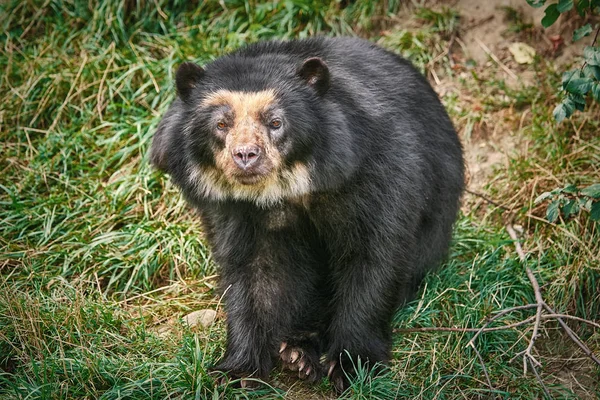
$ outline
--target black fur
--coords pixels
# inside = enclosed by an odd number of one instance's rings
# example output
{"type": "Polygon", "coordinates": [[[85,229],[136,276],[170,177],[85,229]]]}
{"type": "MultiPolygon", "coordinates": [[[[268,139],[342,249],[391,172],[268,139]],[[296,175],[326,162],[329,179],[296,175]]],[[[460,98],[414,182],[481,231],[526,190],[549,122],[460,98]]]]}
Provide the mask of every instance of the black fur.
{"type": "MultiPolygon", "coordinates": [[[[306,40],[256,43],[204,66],[204,70],[183,64],[176,77],[181,99],[175,101],[160,124],[153,141],[151,159],[158,168],[170,174],[189,202],[199,211],[211,250],[220,267],[227,314],[228,338],[226,353],[217,368],[239,377],[251,375],[266,378],[273,367],[282,342],[306,354],[312,364],[325,352],[330,376],[338,390],[348,385],[343,371],[352,372],[346,352],[372,364],[390,359],[391,333],[390,322],[395,310],[413,296],[424,274],[437,265],[446,255],[463,185],[463,165],[461,145],[446,112],[429,84],[407,61],[368,42],[349,38],[315,38],[306,40]],[[287,169],[298,163],[308,166],[311,186],[303,193],[286,193],[264,199],[212,193],[209,187],[199,191],[197,182],[190,177],[192,166],[215,167],[214,151],[224,145],[211,128],[212,109],[199,106],[207,95],[221,89],[240,92],[276,91],[276,106],[284,114],[284,128],[271,138],[287,169]]],[[[321,369],[315,368],[310,377],[318,380],[321,369]]]]}

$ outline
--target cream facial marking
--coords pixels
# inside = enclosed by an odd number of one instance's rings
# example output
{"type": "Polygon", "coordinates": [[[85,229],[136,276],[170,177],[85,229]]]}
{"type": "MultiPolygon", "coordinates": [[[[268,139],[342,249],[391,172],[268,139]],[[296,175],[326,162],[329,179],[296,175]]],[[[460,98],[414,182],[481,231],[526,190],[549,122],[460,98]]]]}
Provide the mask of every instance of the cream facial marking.
{"type": "Polygon", "coordinates": [[[243,183],[247,186],[262,186],[258,184],[273,178],[279,171],[282,161],[279,152],[269,138],[269,129],[262,120],[263,115],[275,102],[275,90],[269,90],[254,92],[240,92],[224,90],[219,90],[208,95],[201,103],[201,107],[226,106],[231,114],[232,120],[224,133],[225,147],[215,151],[216,166],[231,185],[238,185],[243,183]],[[242,165],[234,160],[234,156],[241,149],[254,148],[260,155],[260,159],[255,164],[250,174],[245,170],[241,170],[242,165]]]}
{"type": "Polygon", "coordinates": [[[258,92],[239,92],[235,91],[221,90],[211,93],[201,103],[201,107],[229,105],[235,116],[236,122],[249,116],[258,120],[261,112],[266,109],[275,102],[275,91],[271,89],[258,92]]]}
{"type": "Polygon", "coordinates": [[[247,185],[235,184],[226,179],[220,171],[215,168],[207,168],[189,163],[188,168],[188,175],[189,183],[194,186],[198,196],[218,201],[227,199],[231,199],[251,201],[261,206],[266,207],[279,203],[285,199],[298,199],[310,193],[311,189],[311,181],[309,167],[302,163],[296,163],[290,168],[275,174],[271,174],[268,178],[254,185],[247,185]]]}
{"type": "Polygon", "coordinates": [[[238,92],[221,90],[210,94],[202,102],[200,107],[227,106],[233,115],[233,121],[227,129],[224,148],[215,153],[215,167],[203,167],[190,163],[188,167],[189,183],[195,187],[198,195],[215,200],[233,199],[251,201],[262,206],[274,205],[285,199],[299,198],[310,193],[311,182],[308,164],[300,163],[284,168],[280,153],[269,137],[269,129],[261,119],[264,112],[274,105],[276,99],[274,90],[267,90],[259,92],[238,92]],[[236,178],[241,172],[232,159],[232,149],[247,144],[259,146],[263,152],[261,164],[257,167],[256,181],[249,184],[243,184],[236,178]]]}

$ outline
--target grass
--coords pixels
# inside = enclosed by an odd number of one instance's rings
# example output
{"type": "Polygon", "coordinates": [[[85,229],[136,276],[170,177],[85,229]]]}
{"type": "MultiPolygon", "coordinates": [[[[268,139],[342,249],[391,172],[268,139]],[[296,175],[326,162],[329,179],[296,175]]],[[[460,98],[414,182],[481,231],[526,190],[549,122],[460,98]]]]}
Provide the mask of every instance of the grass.
{"type": "MultiPolygon", "coordinates": [[[[467,147],[496,126],[520,140],[506,167],[496,170],[482,190],[514,213],[530,255],[528,262],[542,284],[545,298],[557,311],[595,320],[600,314],[600,232],[585,212],[555,224],[544,222],[546,204],[532,201],[541,193],[571,183],[582,186],[600,182],[599,110],[597,104],[558,127],[550,116],[560,78],[549,61],[539,59],[535,83],[514,89],[482,65],[461,74],[444,50],[461,30],[455,10],[436,8],[405,9],[398,3],[292,1],[288,2],[210,1],[199,5],[183,1],[123,2],[104,0],[92,8],[85,1],[6,1],[0,8],[2,46],[0,52],[0,141],[0,397],[5,399],[118,398],[334,398],[325,381],[311,388],[275,371],[270,387],[251,392],[217,385],[206,371],[224,353],[224,318],[214,291],[218,271],[203,241],[197,219],[167,178],[149,168],[147,152],[153,131],[174,95],[172,74],[181,61],[207,62],[250,41],[324,34],[361,34],[412,59],[420,69],[454,83],[458,89],[442,96],[467,147]],[[193,311],[208,308],[218,310],[218,319],[210,328],[187,327],[180,318],[193,311]],[[398,12],[411,23],[396,25],[398,12]]],[[[487,386],[481,363],[467,343],[473,333],[399,331],[417,327],[480,327],[495,311],[534,301],[533,292],[504,227],[506,211],[466,194],[449,262],[425,281],[418,299],[396,315],[394,357],[390,367],[378,376],[362,368],[344,399],[439,398],[542,398],[541,384],[531,373],[524,375],[521,362],[509,360],[526,347],[532,326],[487,333],[476,342],[494,387],[487,386]]],[[[553,322],[546,322],[536,348],[544,383],[557,399],[600,396],[600,371],[571,344],[553,322]]],[[[600,334],[584,324],[568,322],[596,353],[600,352],[600,334]]],[[[525,310],[508,315],[497,324],[516,322],[533,314],[525,310]]]]}

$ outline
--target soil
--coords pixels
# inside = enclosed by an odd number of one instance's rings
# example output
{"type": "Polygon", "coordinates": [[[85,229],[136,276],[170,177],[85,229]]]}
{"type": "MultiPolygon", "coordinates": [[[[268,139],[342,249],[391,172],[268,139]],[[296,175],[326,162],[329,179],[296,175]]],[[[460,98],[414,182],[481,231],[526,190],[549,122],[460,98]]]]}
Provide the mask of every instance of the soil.
{"type": "MultiPolygon", "coordinates": [[[[546,60],[563,69],[578,61],[577,57],[583,53],[583,47],[589,44],[590,40],[583,39],[575,43],[571,43],[573,30],[580,25],[580,18],[573,12],[566,17],[562,17],[550,28],[544,29],[540,22],[544,14],[544,7],[535,9],[522,0],[454,0],[452,1],[433,1],[431,7],[451,7],[459,12],[461,19],[461,28],[459,36],[459,46],[454,45],[464,59],[473,62],[479,76],[489,80],[504,80],[509,88],[536,85],[535,71],[533,65],[518,65],[508,49],[509,45],[515,42],[523,42],[534,48],[536,52],[546,60]],[[532,24],[529,28],[519,31],[512,29],[518,24],[532,24]],[[498,61],[504,65],[499,68],[498,61]]],[[[502,168],[508,161],[508,155],[520,150],[519,131],[527,111],[521,111],[520,115],[492,115],[491,119],[501,126],[486,126],[482,134],[474,135],[465,132],[465,127],[457,124],[464,146],[469,190],[477,192],[483,191],[495,169],[502,168]]],[[[449,87],[453,86],[455,82],[442,79],[439,86],[433,83],[440,96],[449,87]]]]}

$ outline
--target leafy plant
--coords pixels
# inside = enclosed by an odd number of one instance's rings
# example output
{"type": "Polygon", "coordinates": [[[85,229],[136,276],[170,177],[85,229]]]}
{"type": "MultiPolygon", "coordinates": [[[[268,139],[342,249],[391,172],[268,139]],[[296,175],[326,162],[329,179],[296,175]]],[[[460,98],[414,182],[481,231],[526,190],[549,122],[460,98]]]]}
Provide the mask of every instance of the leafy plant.
{"type": "Polygon", "coordinates": [[[555,222],[561,215],[565,220],[571,217],[579,214],[581,210],[587,211],[591,220],[596,221],[600,221],[600,184],[598,183],[579,190],[575,185],[570,184],[562,188],[555,189],[550,192],[545,192],[534,200],[536,204],[545,200],[552,199],[546,210],[546,217],[549,222],[555,222]]]}
{"type": "MultiPolygon", "coordinates": [[[[596,29],[596,34],[590,46],[585,47],[583,55],[584,63],[581,68],[565,72],[562,81],[562,89],[565,93],[564,99],[553,110],[554,119],[558,122],[570,117],[575,110],[584,111],[587,97],[591,97],[600,104],[600,47],[596,46],[597,37],[600,30],[600,25],[596,29]]],[[[554,24],[560,15],[575,9],[579,15],[583,17],[589,14],[600,14],[600,0],[560,0],[556,3],[550,4],[545,10],[545,14],[541,21],[542,25],[547,28],[554,24]]],[[[591,34],[593,30],[591,23],[587,23],[573,32],[573,43],[591,34]]],[[[545,5],[546,0],[527,0],[527,3],[533,7],[538,8],[545,5]]]]}

